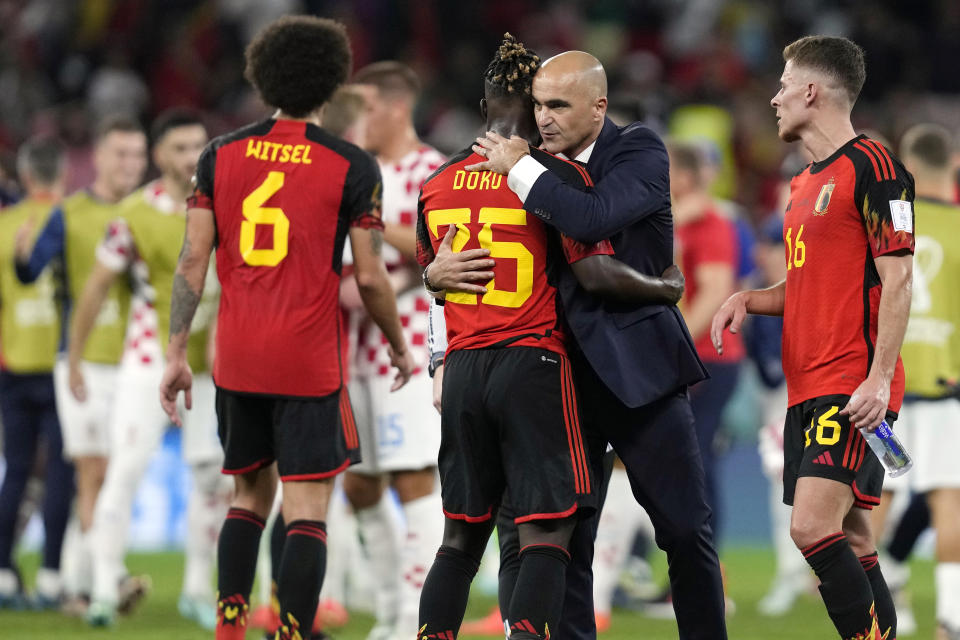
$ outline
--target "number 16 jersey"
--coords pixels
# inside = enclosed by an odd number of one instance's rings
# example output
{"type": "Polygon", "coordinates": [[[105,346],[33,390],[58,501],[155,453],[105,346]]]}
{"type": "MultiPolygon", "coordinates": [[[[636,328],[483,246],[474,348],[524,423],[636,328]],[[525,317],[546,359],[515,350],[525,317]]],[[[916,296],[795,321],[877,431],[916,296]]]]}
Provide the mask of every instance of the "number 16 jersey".
{"type": "Polygon", "coordinates": [[[278,396],[321,397],[340,389],[342,377],[338,301],[343,244],[349,227],[382,228],[380,205],[381,180],[377,164],[369,154],[308,122],[268,119],[213,140],[203,152],[197,168],[195,192],[188,207],[212,210],[216,219],[217,271],[222,289],[217,326],[214,377],[217,386],[232,391],[278,396]]]}

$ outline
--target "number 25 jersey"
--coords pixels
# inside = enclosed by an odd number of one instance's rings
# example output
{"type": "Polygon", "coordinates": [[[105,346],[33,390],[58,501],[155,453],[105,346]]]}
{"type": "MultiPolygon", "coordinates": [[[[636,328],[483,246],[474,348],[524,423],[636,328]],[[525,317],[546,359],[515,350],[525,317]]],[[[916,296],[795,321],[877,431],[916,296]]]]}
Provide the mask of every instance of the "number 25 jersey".
{"type": "MultiPolygon", "coordinates": [[[[478,155],[466,150],[455,156],[424,182],[421,192],[418,221],[418,260],[423,267],[429,264],[451,225],[458,229],[451,248],[455,252],[486,248],[495,262],[493,279],[486,283],[487,292],[483,294],[447,293],[444,304],[448,343],[447,351],[506,346],[534,346],[565,354],[563,321],[556,292],[556,270],[564,259],[571,263],[591,255],[614,253],[608,241],[586,246],[564,237],[559,243],[559,234],[525,211],[518,197],[507,187],[507,177],[487,171],[466,171],[465,166],[485,161],[478,155]]],[[[531,155],[571,186],[585,189],[593,184],[584,168],[532,147],[531,155]]]]}
{"type": "MultiPolygon", "coordinates": [[[[784,239],[787,267],[782,355],[788,394],[788,407],[818,396],[837,394],[850,395],[866,378],[872,363],[877,335],[881,283],[875,261],[881,255],[914,250],[913,219],[914,184],[912,176],[882,145],[864,136],[857,136],[823,161],[812,163],[793,178],[784,223],[784,239]]],[[[904,391],[904,371],[899,356],[890,390],[889,410],[899,411],[904,391]]]]}
{"type": "Polygon", "coordinates": [[[338,303],[343,244],[350,226],[380,229],[380,172],[371,155],[308,122],[268,119],[213,140],[204,151],[198,164],[196,189],[188,206],[214,211],[217,237],[217,271],[222,289],[217,326],[214,377],[217,386],[233,391],[280,396],[321,397],[340,389],[342,374],[338,303]]]}

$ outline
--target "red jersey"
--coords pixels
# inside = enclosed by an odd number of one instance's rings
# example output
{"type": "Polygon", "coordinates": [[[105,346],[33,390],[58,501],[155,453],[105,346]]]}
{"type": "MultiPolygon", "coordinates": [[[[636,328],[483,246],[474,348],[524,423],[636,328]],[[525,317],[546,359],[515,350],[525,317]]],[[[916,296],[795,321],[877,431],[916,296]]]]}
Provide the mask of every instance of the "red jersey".
{"type": "MultiPolygon", "coordinates": [[[[782,347],[783,367],[788,389],[788,404],[792,406],[814,397],[835,394],[849,395],[865,380],[872,362],[876,337],[881,284],[874,261],[877,256],[914,249],[913,220],[914,181],[903,165],[880,144],[861,135],[843,146],[827,159],[809,165],[791,181],[790,201],[785,213],[784,234],[787,269],[782,347]]],[[[904,370],[899,357],[891,387],[889,409],[899,411],[904,393],[904,370]]]]}
{"type": "MultiPolygon", "coordinates": [[[[708,209],[701,217],[676,227],[676,247],[679,253],[679,262],[681,269],[686,276],[685,291],[682,303],[686,308],[696,299],[700,292],[696,281],[696,269],[702,265],[713,263],[728,266],[735,275],[739,258],[737,233],[733,223],[712,209],[708,209]]],[[[712,344],[708,329],[699,336],[694,336],[696,350],[702,360],[712,362],[738,362],[746,354],[740,333],[724,335],[723,355],[718,355],[712,344]]]]}
{"type": "MultiPolygon", "coordinates": [[[[486,284],[487,294],[447,293],[444,306],[449,351],[504,346],[534,346],[565,354],[563,325],[555,283],[555,270],[565,257],[570,263],[590,255],[614,253],[608,241],[586,246],[568,239],[558,242],[556,231],[548,230],[536,216],[527,215],[519,199],[508,187],[506,177],[490,172],[465,171],[464,166],[485,161],[481,157],[466,149],[455,156],[425,181],[421,191],[418,219],[418,260],[422,266],[428,266],[452,223],[459,229],[453,243],[454,252],[486,247],[495,261],[493,279],[486,284]]],[[[584,169],[540,150],[530,149],[534,157],[570,184],[583,189],[593,184],[584,169]]]]}
{"type": "Polygon", "coordinates": [[[233,391],[282,396],[321,397],[340,389],[342,378],[340,317],[338,299],[343,245],[349,227],[383,228],[379,216],[380,172],[371,155],[313,125],[304,122],[269,119],[213,140],[205,149],[198,164],[196,190],[188,206],[214,211],[217,235],[216,267],[222,289],[217,326],[214,378],[218,386],[233,391]]]}

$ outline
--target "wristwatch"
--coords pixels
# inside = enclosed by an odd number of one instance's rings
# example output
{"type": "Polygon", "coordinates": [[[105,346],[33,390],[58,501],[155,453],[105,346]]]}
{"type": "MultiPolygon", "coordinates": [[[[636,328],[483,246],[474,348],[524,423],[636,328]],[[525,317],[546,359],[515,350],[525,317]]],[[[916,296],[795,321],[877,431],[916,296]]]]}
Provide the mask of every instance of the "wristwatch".
{"type": "Polygon", "coordinates": [[[431,355],[428,365],[428,374],[432,379],[437,369],[444,364],[445,352],[436,352],[431,355]]]}
{"type": "Polygon", "coordinates": [[[442,291],[442,289],[434,287],[430,282],[428,276],[428,271],[429,265],[425,267],[422,273],[422,279],[423,285],[427,292],[434,294],[438,293],[442,291]]]}

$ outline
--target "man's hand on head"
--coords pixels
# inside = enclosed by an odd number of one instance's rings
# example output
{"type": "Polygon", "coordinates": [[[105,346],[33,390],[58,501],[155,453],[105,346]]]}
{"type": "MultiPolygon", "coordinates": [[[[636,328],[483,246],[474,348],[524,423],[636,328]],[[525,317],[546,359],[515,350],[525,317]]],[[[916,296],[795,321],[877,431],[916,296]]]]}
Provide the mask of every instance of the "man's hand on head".
{"type": "Polygon", "coordinates": [[[508,139],[492,131],[488,131],[484,137],[477,138],[477,143],[472,148],[474,152],[486,158],[485,162],[465,166],[465,169],[471,171],[490,171],[506,176],[516,163],[525,155],[529,155],[529,146],[526,140],[515,135],[508,139]]]}

